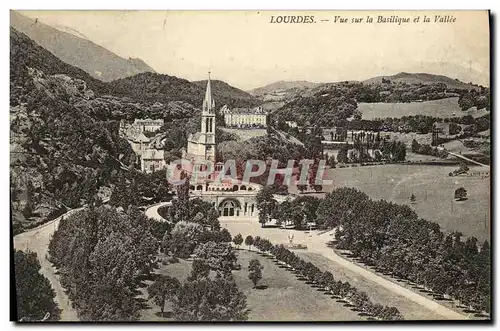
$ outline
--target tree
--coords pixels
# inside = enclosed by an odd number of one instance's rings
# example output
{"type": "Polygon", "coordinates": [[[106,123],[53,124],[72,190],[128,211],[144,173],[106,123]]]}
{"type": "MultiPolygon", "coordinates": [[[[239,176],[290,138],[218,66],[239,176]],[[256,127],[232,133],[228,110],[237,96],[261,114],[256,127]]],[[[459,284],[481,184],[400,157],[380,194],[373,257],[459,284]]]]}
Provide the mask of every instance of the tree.
{"type": "Polygon", "coordinates": [[[469,167],[463,162],[459,165],[459,169],[458,169],[455,171],[459,174],[465,173],[469,171],[469,167]]]}
{"type": "Polygon", "coordinates": [[[14,251],[15,280],[17,300],[17,314],[18,320],[29,321],[41,321],[49,313],[48,320],[54,321],[59,320],[60,310],[54,300],[55,294],[48,279],[38,272],[41,268],[36,253],[32,252],[14,251]]]}
{"type": "Polygon", "coordinates": [[[243,243],[243,238],[241,234],[240,233],[238,234],[233,238],[233,242],[238,248],[239,250],[239,246],[243,243]]]}
{"type": "Polygon", "coordinates": [[[411,148],[412,148],[412,152],[415,153],[419,153],[420,145],[415,138],[414,140],[413,138],[411,148]]]}
{"type": "Polygon", "coordinates": [[[466,199],[467,195],[467,190],[465,188],[461,187],[457,189],[456,189],[454,193],[454,197],[457,201],[461,201],[466,199]]]}
{"type": "Polygon", "coordinates": [[[284,224],[286,228],[286,226],[291,218],[292,209],[291,211],[292,205],[290,200],[287,196],[287,198],[285,201],[278,205],[276,213],[277,223],[278,227],[284,224]]]}
{"type": "Polygon", "coordinates": [[[307,188],[307,185],[303,184],[299,184],[298,183],[297,188],[300,192],[302,195],[307,188]]]}
{"type": "Polygon", "coordinates": [[[149,299],[153,299],[154,303],[159,306],[161,310],[161,313],[163,316],[165,305],[166,300],[169,300],[175,296],[180,287],[180,282],[176,278],[165,275],[158,275],[154,282],[148,287],[148,295],[149,299]]]}
{"type": "Polygon", "coordinates": [[[276,207],[277,203],[273,196],[272,188],[265,186],[258,192],[256,196],[257,208],[259,211],[259,221],[262,227],[268,222],[276,207]]]}
{"type": "Polygon", "coordinates": [[[175,319],[179,321],[242,321],[247,320],[248,316],[246,297],[238,288],[231,275],[228,277],[216,277],[215,279],[205,278],[193,280],[189,280],[183,283],[177,294],[173,299],[173,314],[175,319]]]}
{"type": "Polygon", "coordinates": [[[252,259],[249,264],[248,269],[249,273],[248,276],[251,281],[252,279],[253,285],[254,283],[254,288],[256,288],[257,284],[262,278],[262,271],[263,267],[257,259],[252,259]]]}
{"type": "Polygon", "coordinates": [[[253,245],[254,241],[253,237],[249,235],[245,238],[245,245],[247,245],[251,251],[251,246],[253,245]]]}
{"type": "Polygon", "coordinates": [[[334,154],[332,154],[328,159],[328,165],[332,168],[336,168],[336,158],[334,154]]]}
{"type": "Polygon", "coordinates": [[[195,259],[192,264],[191,272],[188,278],[190,281],[208,277],[210,273],[210,268],[208,264],[201,260],[197,259],[195,259]]]}
{"type": "Polygon", "coordinates": [[[342,145],[337,155],[337,159],[338,163],[347,163],[348,161],[348,146],[346,145],[342,145]]]}
{"type": "Polygon", "coordinates": [[[225,243],[217,243],[212,241],[208,241],[210,242],[199,244],[194,251],[195,259],[207,264],[211,269],[221,274],[226,274],[230,273],[234,265],[237,260],[233,248],[229,244],[225,243]]]}
{"type": "Polygon", "coordinates": [[[171,252],[176,256],[185,258],[192,254],[197,244],[201,242],[202,239],[206,232],[202,225],[198,223],[181,221],[177,223],[172,231],[170,238],[164,244],[165,247],[168,247],[171,252]]]}

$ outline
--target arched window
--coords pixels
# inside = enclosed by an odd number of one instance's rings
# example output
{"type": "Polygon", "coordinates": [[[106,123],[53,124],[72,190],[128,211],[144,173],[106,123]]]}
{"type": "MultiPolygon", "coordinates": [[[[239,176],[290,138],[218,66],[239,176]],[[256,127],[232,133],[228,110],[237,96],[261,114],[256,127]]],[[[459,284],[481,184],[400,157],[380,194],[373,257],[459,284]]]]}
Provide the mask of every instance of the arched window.
{"type": "Polygon", "coordinates": [[[195,188],[192,184],[190,187],[190,190],[195,190],[195,188]]]}
{"type": "Polygon", "coordinates": [[[203,185],[198,185],[196,188],[196,190],[201,191],[203,187],[201,186],[203,185]]]}
{"type": "Polygon", "coordinates": [[[225,201],[221,207],[222,211],[222,216],[234,216],[235,214],[235,203],[232,201],[225,201]]]}
{"type": "Polygon", "coordinates": [[[254,188],[250,187],[249,186],[248,191],[252,191],[253,189],[254,188]]]}
{"type": "Polygon", "coordinates": [[[246,190],[246,186],[245,185],[241,185],[240,188],[240,190],[246,190]]]}
{"type": "Polygon", "coordinates": [[[233,187],[233,191],[237,191],[238,189],[238,185],[234,185],[233,187]]]}

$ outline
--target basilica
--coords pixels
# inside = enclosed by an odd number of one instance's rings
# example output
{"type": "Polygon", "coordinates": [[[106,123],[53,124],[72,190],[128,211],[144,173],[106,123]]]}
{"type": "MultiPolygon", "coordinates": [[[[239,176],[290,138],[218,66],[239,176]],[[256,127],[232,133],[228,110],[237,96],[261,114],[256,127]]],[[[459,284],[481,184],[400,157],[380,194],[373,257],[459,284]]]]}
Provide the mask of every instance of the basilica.
{"type": "Polygon", "coordinates": [[[261,189],[260,185],[253,183],[245,183],[240,180],[228,178],[217,181],[215,180],[220,173],[225,171],[222,162],[216,162],[216,151],[217,147],[216,136],[216,120],[215,101],[212,96],[210,73],[209,74],[205,94],[202,106],[201,123],[200,131],[193,134],[189,135],[187,148],[183,153],[183,159],[188,161],[191,165],[190,194],[191,196],[200,198],[211,203],[219,212],[221,217],[254,219],[258,219],[258,212],[255,199],[257,192],[261,189]],[[207,167],[211,168],[208,175],[201,178],[194,176],[199,171],[207,171],[207,167]]]}

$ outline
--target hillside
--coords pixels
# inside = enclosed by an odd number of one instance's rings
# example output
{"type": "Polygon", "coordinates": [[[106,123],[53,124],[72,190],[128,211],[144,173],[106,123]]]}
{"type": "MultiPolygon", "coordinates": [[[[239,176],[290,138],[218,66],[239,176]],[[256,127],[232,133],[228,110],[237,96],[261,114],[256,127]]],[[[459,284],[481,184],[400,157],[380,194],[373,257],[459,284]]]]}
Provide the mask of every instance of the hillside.
{"type": "Polygon", "coordinates": [[[410,73],[402,72],[395,75],[389,76],[380,76],[368,79],[362,82],[366,84],[371,84],[382,83],[382,79],[397,83],[416,84],[437,84],[441,83],[452,89],[462,89],[466,90],[473,89],[480,89],[477,85],[468,84],[458,80],[445,76],[426,73],[410,73]]]}
{"type": "Polygon", "coordinates": [[[95,78],[105,81],[109,81],[134,75],[143,72],[154,72],[154,70],[143,61],[139,59],[125,59],[102,47],[86,39],[82,38],[70,33],[64,32],[42,23],[22,15],[15,11],[10,11],[10,25],[27,36],[65,62],[71,65],[82,69],[95,78]]]}
{"type": "Polygon", "coordinates": [[[10,126],[11,196],[14,231],[18,232],[56,216],[68,208],[72,208],[88,202],[99,192],[108,191],[121,176],[136,173],[132,170],[124,171],[128,166],[129,170],[135,157],[129,144],[118,135],[118,120],[145,117],[175,119],[191,119],[200,110],[183,101],[171,101],[164,104],[157,102],[140,102],[129,97],[120,97],[102,94],[106,89],[106,83],[96,80],[80,69],[68,65],[15,29],[11,28],[10,49],[10,126]]]}
{"type": "MultiPolygon", "coordinates": [[[[217,97],[221,98],[221,100],[225,99],[232,100],[233,103],[237,103],[246,104],[250,106],[254,106],[262,103],[256,98],[252,95],[242,90],[232,86],[223,81],[217,80],[211,80],[211,84],[212,90],[217,97]]],[[[193,83],[205,90],[207,82],[207,80],[200,81],[193,81],[193,83]]],[[[219,106],[223,106],[225,104],[218,101],[219,106]]]]}
{"type": "Polygon", "coordinates": [[[279,81],[267,85],[262,87],[256,88],[249,91],[248,92],[253,95],[257,96],[261,96],[265,94],[270,94],[276,92],[284,91],[294,89],[305,89],[314,87],[318,85],[318,83],[316,83],[305,81],[279,81]]]}
{"type": "Polygon", "coordinates": [[[265,101],[283,101],[291,98],[295,95],[305,91],[321,84],[304,81],[277,81],[279,82],[272,83],[268,85],[250,90],[248,93],[265,101]]]}
{"type": "MultiPolygon", "coordinates": [[[[118,96],[130,97],[142,102],[157,102],[167,103],[171,101],[185,101],[197,107],[201,107],[205,93],[206,81],[201,81],[193,83],[178,77],[160,74],[150,73],[142,73],[134,76],[121,79],[108,83],[107,93],[118,96]]],[[[258,105],[260,101],[245,92],[233,87],[222,81],[213,81],[212,92],[217,105],[221,106],[225,104],[231,107],[249,107],[258,105]]]]}

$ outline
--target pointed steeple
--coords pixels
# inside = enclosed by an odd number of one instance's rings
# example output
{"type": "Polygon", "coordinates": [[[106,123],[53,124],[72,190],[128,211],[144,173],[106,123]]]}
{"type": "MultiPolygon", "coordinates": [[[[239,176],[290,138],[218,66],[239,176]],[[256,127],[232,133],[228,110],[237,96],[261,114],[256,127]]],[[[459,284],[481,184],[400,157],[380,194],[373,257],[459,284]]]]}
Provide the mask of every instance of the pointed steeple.
{"type": "Polygon", "coordinates": [[[212,99],[211,89],[210,70],[208,73],[208,78],[205,96],[203,102],[203,112],[211,113],[214,111],[215,105],[215,101],[216,100],[212,99]]]}

